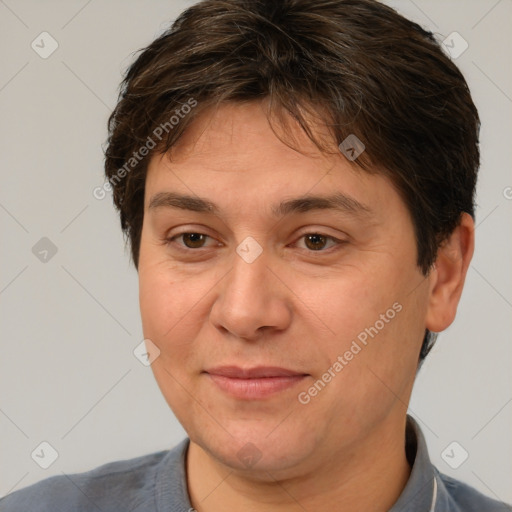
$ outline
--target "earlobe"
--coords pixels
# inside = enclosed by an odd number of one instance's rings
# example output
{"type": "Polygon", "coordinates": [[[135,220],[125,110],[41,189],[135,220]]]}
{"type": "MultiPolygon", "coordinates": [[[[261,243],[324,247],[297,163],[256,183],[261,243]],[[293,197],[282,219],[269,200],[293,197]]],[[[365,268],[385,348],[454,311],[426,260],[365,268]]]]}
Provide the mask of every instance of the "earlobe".
{"type": "Polygon", "coordinates": [[[474,220],[468,213],[463,213],[459,224],[445,242],[439,247],[436,260],[429,277],[430,283],[426,320],[426,328],[434,332],[440,332],[447,328],[454,320],[457,308],[462,292],[467,271],[474,252],[474,220]]]}

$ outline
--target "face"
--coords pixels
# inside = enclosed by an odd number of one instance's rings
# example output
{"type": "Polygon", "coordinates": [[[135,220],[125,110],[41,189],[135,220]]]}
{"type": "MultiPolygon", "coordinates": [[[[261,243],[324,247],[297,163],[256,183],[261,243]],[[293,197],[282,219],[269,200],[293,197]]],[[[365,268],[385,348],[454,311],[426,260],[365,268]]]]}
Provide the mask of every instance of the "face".
{"type": "Polygon", "coordinates": [[[144,334],[161,352],[151,366],[162,393],[193,442],[217,460],[233,468],[247,468],[249,459],[258,469],[286,472],[323,463],[337,452],[349,453],[393,418],[400,423],[412,387],[425,326],[428,283],[416,265],[416,247],[411,218],[400,196],[385,177],[358,170],[341,154],[322,155],[300,129],[290,124],[300,153],[284,144],[273,132],[260,103],[240,105],[228,104],[197,119],[170,155],[154,157],[150,163],[146,181],[144,218],[139,259],[140,302],[144,334]]]}

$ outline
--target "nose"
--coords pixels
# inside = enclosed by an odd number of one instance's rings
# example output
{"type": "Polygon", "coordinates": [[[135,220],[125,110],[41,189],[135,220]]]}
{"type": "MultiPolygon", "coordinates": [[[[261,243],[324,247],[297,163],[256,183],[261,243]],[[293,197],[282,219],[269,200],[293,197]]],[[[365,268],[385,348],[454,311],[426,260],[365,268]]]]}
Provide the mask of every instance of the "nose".
{"type": "Polygon", "coordinates": [[[292,316],[292,304],[287,294],[288,290],[277,277],[270,265],[264,251],[256,260],[249,263],[235,253],[233,267],[219,284],[220,288],[218,294],[210,312],[210,320],[216,328],[237,338],[255,341],[270,332],[284,330],[289,326],[292,316]]]}

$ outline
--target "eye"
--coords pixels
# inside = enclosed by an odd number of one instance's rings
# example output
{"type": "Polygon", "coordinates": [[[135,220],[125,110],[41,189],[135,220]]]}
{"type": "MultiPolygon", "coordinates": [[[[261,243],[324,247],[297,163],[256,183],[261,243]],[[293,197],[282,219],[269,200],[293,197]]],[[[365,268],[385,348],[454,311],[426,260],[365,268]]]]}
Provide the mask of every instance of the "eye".
{"type": "Polygon", "coordinates": [[[329,249],[333,246],[339,245],[344,242],[336,238],[318,233],[308,233],[304,235],[298,240],[304,240],[304,244],[306,248],[310,251],[322,251],[327,247],[329,240],[332,244],[327,248],[329,249]]]}
{"type": "Polygon", "coordinates": [[[204,247],[207,239],[212,238],[207,235],[201,233],[191,232],[187,232],[178,234],[172,237],[167,240],[168,243],[173,243],[177,239],[181,239],[183,243],[179,244],[182,248],[193,249],[199,249],[204,247]]]}
{"type": "MultiPolygon", "coordinates": [[[[299,238],[300,241],[304,240],[304,247],[300,246],[299,242],[295,243],[301,248],[305,249],[311,252],[325,252],[335,246],[340,245],[344,242],[333,237],[319,233],[306,233],[299,238]]],[[[180,249],[199,249],[207,247],[207,240],[214,240],[210,236],[197,232],[185,232],[174,235],[166,240],[168,244],[177,244],[180,249]]]]}

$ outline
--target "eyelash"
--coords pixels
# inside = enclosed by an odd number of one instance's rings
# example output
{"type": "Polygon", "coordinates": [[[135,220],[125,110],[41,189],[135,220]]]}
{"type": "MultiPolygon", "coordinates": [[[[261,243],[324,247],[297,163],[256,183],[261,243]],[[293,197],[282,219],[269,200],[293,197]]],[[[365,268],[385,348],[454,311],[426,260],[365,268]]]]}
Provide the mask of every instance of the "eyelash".
{"type": "MultiPolygon", "coordinates": [[[[312,250],[310,249],[302,249],[310,253],[330,253],[332,249],[336,249],[340,246],[347,242],[346,241],[338,239],[332,236],[324,234],[320,232],[308,232],[301,235],[298,239],[299,240],[303,239],[308,236],[315,235],[320,236],[330,241],[336,242],[334,246],[327,249],[312,250]]],[[[192,231],[188,231],[173,235],[173,236],[165,239],[165,243],[169,246],[175,243],[175,240],[188,234],[192,234],[201,235],[210,239],[214,239],[211,237],[203,233],[192,231]]],[[[207,249],[207,247],[191,248],[184,246],[186,245],[178,244],[177,246],[179,250],[186,252],[199,252],[202,250],[207,249]]]]}

